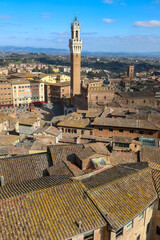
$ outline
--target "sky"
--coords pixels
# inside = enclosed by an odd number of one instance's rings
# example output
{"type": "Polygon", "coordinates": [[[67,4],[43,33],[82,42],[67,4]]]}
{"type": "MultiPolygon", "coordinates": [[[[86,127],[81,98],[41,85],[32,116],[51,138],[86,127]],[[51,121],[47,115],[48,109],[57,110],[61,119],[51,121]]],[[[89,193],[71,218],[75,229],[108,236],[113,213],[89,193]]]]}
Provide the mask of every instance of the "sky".
{"type": "Polygon", "coordinates": [[[83,41],[83,51],[88,51],[97,52],[101,51],[106,52],[160,52],[160,0],[78,0],[15,0],[0,0],[0,31],[1,35],[0,40],[0,46],[34,47],[55,48],[68,49],[68,43],[70,36],[70,25],[73,21],[76,14],[78,15],[78,20],[81,24],[81,37],[83,41]]]}

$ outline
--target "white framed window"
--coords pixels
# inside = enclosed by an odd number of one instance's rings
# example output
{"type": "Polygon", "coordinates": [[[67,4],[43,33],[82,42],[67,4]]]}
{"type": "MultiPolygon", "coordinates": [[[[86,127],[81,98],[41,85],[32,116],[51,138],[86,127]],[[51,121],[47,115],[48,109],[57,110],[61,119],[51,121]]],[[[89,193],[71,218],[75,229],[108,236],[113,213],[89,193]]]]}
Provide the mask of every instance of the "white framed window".
{"type": "Polygon", "coordinates": [[[126,227],[126,231],[129,231],[132,227],[133,229],[133,220],[129,222],[126,227]]]}
{"type": "Polygon", "coordinates": [[[150,204],[149,209],[149,211],[153,209],[153,204],[150,204]]]}
{"type": "Polygon", "coordinates": [[[139,214],[138,220],[140,221],[143,217],[144,219],[144,212],[140,213],[142,214],[139,214]]]}

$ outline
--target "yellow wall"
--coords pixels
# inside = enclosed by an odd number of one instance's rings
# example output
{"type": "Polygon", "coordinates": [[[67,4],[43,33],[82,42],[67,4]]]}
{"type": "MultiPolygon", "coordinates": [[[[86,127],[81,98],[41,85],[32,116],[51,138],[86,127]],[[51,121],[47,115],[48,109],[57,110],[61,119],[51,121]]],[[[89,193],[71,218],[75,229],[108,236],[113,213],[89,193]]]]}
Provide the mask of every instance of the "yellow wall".
{"type": "Polygon", "coordinates": [[[41,81],[50,83],[54,83],[65,82],[70,81],[70,76],[64,75],[55,75],[51,76],[53,75],[50,75],[46,76],[42,78],[41,77],[41,81]]]}

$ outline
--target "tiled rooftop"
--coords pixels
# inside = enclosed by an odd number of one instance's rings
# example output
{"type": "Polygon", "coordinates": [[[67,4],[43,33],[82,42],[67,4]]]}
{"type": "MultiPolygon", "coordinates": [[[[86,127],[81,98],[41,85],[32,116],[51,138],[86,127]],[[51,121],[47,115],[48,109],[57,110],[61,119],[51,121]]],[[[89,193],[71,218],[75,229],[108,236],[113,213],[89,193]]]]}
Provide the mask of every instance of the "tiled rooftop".
{"type": "Polygon", "coordinates": [[[106,118],[100,117],[102,118],[96,118],[92,124],[90,125],[95,126],[102,126],[119,127],[127,128],[140,129],[157,130],[159,130],[160,129],[153,124],[145,120],[126,119],[118,118],[106,118]]]}
{"type": "MultiPolygon", "coordinates": [[[[140,171],[136,171],[129,175],[124,177],[120,177],[117,179],[108,183],[104,179],[104,183],[98,186],[98,184],[89,190],[88,193],[89,196],[96,205],[103,213],[106,217],[107,220],[111,226],[115,231],[121,227],[127,224],[130,220],[134,218],[157,199],[157,197],[153,182],[151,173],[150,172],[150,168],[147,168],[140,171]]],[[[106,173],[107,175],[107,170],[106,173]]]]}
{"type": "MultiPolygon", "coordinates": [[[[64,240],[102,226],[106,225],[105,221],[100,213],[94,205],[85,194],[84,189],[80,182],[76,181],[72,181],[61,179],[61,183],[57,187],[54,183],[54,179],[52,179],[53,186],[51,187],[40,190],[36,190],[32,192],[19,196],[13,197],[8,200],[0,200],[0,208],[1,218],[0,231],[2,239],[45,239],[64,240]],[[83,226],[79,230],[78,224],[81,220],[83,226]]],[[[55,181],[57,182],[57,177],[55,181]]]]}
{"type": "Polygon", "coordinates": [[[81,128],[79,129],[87,127],[89,124],[89,119],[68,119],[66,120],[65,120],[57,124],[58,127],[68,127],[77,128],[81,128]]]}
{"type": "Polygon", "coordinates": [[[140,152],[140,161],[147,162],[151,162],[160,163],[160,148],[147,147],[143,147],[140,152]]]}
{"type": "Polygon", "coordinates": [[[90,189],[99,187],[121,178],[129,176],[130,174],[138,172],[141,169],[149,167],[147,163],[131,163],[129,164],[120,164],[100,172],[100,173],[90,176],[92,177],[84,178],[82,181],[82,182],[86,187],[90,189]]]}
{"type": "Polygon", "coordinates": [[[14,157],[10,158],[0,159],[0,176],[3,176],[4,178],[5,184],[20,183],[18,182],[34,179],[39,178],[44,176],[44,171],[49,167],[51,163],[51,159],[49,157],[46,153],[42,154],[39,154],[29,155],[14,157]]]}
{"type": "Polygon", "coordinates": [[[65,162],[67,161],[60,161],[58,162],[52,166],[47,169],[47,170],[49,174],[49,175],[58,176],[62,176],[62,175],[64,176],[73,177],[74,175],[66,163],[65,162]]]}
{"type": "Polygon", "coordinates": [[[69,157],[70,158],[69,161],[75,153],[79,152],[83,149],[83,145],[81,144],[79,145],[66,145],[52,146],[48,147],[49,150],[51,154],[53,164],[57,163],[58,161],[65,160],[69,157]]]}
{"type": "Polygon", "coordinates": [[[87,147],[83,149],[75,155],[77,156],[77,157],[83,161],[83,160],[92,156],[96,153],[91,147],[87,147]]]}

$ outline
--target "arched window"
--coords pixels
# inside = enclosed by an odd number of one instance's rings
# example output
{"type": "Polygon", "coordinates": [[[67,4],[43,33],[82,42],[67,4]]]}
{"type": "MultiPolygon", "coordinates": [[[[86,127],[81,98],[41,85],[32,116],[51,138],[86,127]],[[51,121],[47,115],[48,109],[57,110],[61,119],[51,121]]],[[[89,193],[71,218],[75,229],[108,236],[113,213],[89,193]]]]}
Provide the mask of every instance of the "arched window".
{"type": "Polygon", "coordinates": [[[78,38],[78,31],[76,31],[76,38],[78,38]]]}

